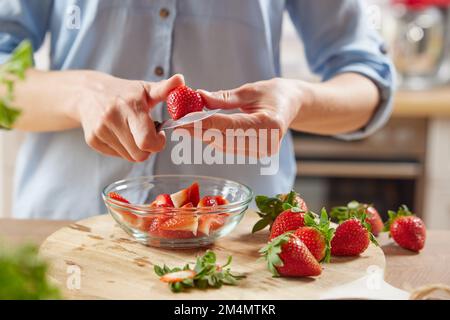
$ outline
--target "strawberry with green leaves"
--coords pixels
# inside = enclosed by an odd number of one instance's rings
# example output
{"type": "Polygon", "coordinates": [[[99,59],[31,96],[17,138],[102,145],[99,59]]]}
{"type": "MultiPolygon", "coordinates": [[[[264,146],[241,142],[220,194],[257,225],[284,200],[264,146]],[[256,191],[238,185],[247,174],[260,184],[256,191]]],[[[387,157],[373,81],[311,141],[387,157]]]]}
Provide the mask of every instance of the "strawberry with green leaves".
{"type": "Polygon", "coordinates": [[[287,210],[291,210],[293,212],[307,212],[308,210],[307,206],[305,202],[300,196],[299,194],[294,191],[289,192],[291,193],[278,195],[275,197],[269,197],[261,195],[255,197],[255,201],[257,206],[259,210],[257,213],[261,218],[254,226],[252,231],[253,233],[261,230],[268,226],[272,227],[272,225],[277,217],[283,212],[287,210]]]}
{"type": "Polygon", "coordinates": [[[334,256],[357,256],[363,253],[368,247],[371,241],[376,245],[379,245],[370,230],[370,224],[366,222],[366,217],[364,213],[360,218],[353,217],[341,223],[337,228],[331,241],[331,254],[334,256]]]}
{"type": "Polygon", "coordinates": [[[301,227],[305,226],[304,218],[306,213],[301,211],[299,208],[295,207],[284,211],[279,215],[277,217],[273,223],[271,227],[269,239],[273,239],[284,233],[290,231],[294,231],[301,227]]]}
{"type": "Polygon", "coordinates": [[[424,247],[426,238],[426,229],[425,225],[421,219],[413,214],[405,205],[402,205],[397,212],[391,211],[388,212],[389,218],[385,226],[385,231],[389,232],[391,237],[403,248],[413,251],[418,252],[424,247]]]}
{"type": "Polygon", "coordinates": [[[371,226],[371,232],[376,236],[383,231],[384,224],[376,208],[372,205],[358,202],[359,201],[350,201],[347,206],[335,207],[331,209],[330,215],[334,218],[338,220],[338,222],[342,222],[352,217],[361,218],[362,214],[366,214],[366,220],[371,226]]]}
{"type": "Polygon", "coordinates": [[[243,275],[237,274],[233,274],[228,266],[231,264],[232,258],[230,255],[226,264],[221,266],[216,263],[216,254],[209,249],[203,256],[197,257],[196,264],[192,270],[189,264],[187,264],[182,268],[170,268],[165,265],[163,267],[155,265],[154,269],[155,273],[159,276],[161,281],[169,284],[170,289],[174,292],[180,292],[190,288],[194,288],[205,289],[209,287],[215,288],[219,288],[223,285],[237,285],[238,281],[246,277],[243,275]]]}
{"type": "Polygon", "coordinates": [[[317,276],[321,274],[322,269],[319,263],[303,241],[293,232],[287,232],[277,237],[271,241],[258,252],[265,258],[268,268],[274,276],[297,277],[302,277],[317,276]]]}
{"type": "Polygon", "coordinates": [[[299,237],[308,248],[313,255],[319,262],[323,261],[328,263],[330,261],[331,245],[331,240],[334,234],[335,229],[330,226],[330,221],[327,212],[323,207],[319,221],[316,221],[312,213],[306,214],[304,218],[305,222],[305,226],[300,228],[296,230],[294,234],[299,237]]]}

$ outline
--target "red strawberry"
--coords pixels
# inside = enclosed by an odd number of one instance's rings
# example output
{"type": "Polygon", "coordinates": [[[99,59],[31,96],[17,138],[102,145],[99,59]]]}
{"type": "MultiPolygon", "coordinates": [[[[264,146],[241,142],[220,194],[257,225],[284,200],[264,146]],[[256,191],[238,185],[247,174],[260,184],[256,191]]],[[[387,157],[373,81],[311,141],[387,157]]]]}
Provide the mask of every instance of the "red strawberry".
{"type": "MultiPolygon", "coordinates": [[[[159,225],[159,233],[163,238],[178,239],[186,239],[196,237],[199,223],[198,217],[190,210],[185,211],[181,212],[174,216],[168,216],[170,217],[159,225]]],[[[193,203],[187,203],[181,208],[194,208],[193,203]]]]}
{"type": "Polygon", "coordinates": [[[177,239],[186,239],[195,237],[197,235],[198,223],[198,218],[194,215],[178,215],[165,220],[159,227],[159,231],[160,235],[164,238],[177,239]]]}
{"type": "Polygon", "coordinates": [[[160,208],[165,207],[174,207],[171,197],[169,194],[159,194],[155,199],[150,205],[152,207],[160,208]]]}
{"type": "Polygon", "coordinates": [[[288,232],[275,238],[259,251],[266,259],[269,270],[276,276],[298,277],[307,276],[316,276],[320,275],[322,270],[319,263],[308,249],[306,245],[296,235],[291,232],[288,232]]]}
{"type": "MultiPolygon", "coordinates": [[[[294,194],[292,206],[297,207],[302,211],[307,212],[308,210],[307,204],[306,203],[304,199],[297,193],[294,194]]],[[[282,194],[278,196],[280,200],[284,202],[287,201],[288,201],[289,197],[290,194],[282,194]]]]}
{"type": "Polygon", "coordinates": [[[325,256],[326,247],[325,244],[325,239],[321,233],[316,229],[312,227],[302,227],[298,229],[293,233],[307,246],[307,247],[316,259],[317,261],[321,261],[325,256]]]}
{"type": "Polygon", "coordinates": [[[221,214],[217,214],[207,213],[206,209],[209,208],[214,211],[214,207],[228,204],[228,200],[226,200],[223,196],[217,195],[215,196],[206,196],[201,199],[198,204],[198,208],[204,208],[200,210],[201,214],[199,218],[198,232],[200,236],[206,236],[210,235],[214,231],[219,230],[225,224],[228,214],[225,213],[221,214]]]}
{"type": "Polygon", "coordinates": [[[424,248],[426,237],[426,229],[425,225],[421,219],[413,214],[406,206],[401,206],[397,212],[389,211],[389,221],[386,223],[385,230],[390,232],[390,236],[403,248],[417,252],[424,248]]]}
{"type": "Polygon", "coordinates": [[[130,204],[130,202],[125,198],[123,196],[116,192],[110,192],[108,195],[108,197],[114,200],[125,203],[130,204]]]}
{"type": "Polygon", "coordinates": [[[267,226],[272,226],[276,218],[282,213],[287,210],[295,208],[294,210],[297,211],[307,212],[308,209],[304,200],[294,191],[289,192],[291,193],[278,195],[275,197],[269,197],[261,195],[256,196],[255,199],[256,204],[259,210],[257,213],[261,218],[253,227],[252,231],[253,233],[263,229],[267,226]]]}
{"type": "Polygon", "coordinates": [[[160,230],[161,225],[167,220],[171,218],[170,217],[169,215],[160,214],[162,215],[158,215],[153,218],[149,225],[148,230],[149,235],[155,237],[162,237],[163,235],[160,230]]]}
{"type": "Polygon", "coordinates": [[[198,228],[198,232],[200,236],[207,236],[211,234],[213,232],[220,229],[225,223],[227,218],[228,214],[211,214],[205,213],[200,215],[199,220],[198,228]]]}
{"type": "Polygon", "coordinates": [[[302,227],[296,230],[294,234],[300,238],[314,256],[319,262],[323,260],[328,263],[330,259],[330,251],[331,245],[330,243],[333,236],[335,230],[330,227],[330,221],[327,213],[325,209],[322,209],[320,219],[317,223],[311,213],[309,213],[304,216],[305,223],[305,227],[302,227]]]}
{"type": "Polygon", "coordinates": [[[206,196],[201,199],[198,204],[198,207],[212,207],[217,206],[224,205],[228,204],[228,200],[223,197],[224,196],[217,195],[215,196],[206,196]]]}
{"type": "Polygon", "coordinates": [[[168,111],[173,120],[177,120],[192,112],[203,111],[204,103],[200,94],[192,89],[186,86],[180,86],[169,93],[167,100],[167,105],[168,111]]]}
{"type": "Polygon", "coordinates": [[[297,208],[293,208],[284,211],[276,218],[272,225],[269,240],[273,239],[288,231],[292,231],[304,226],[304,218],[305,212],[300,212],[297,208]]]}
{"type": "MultiPolygon", "coordinates": [[[[123,221],[130,227],[134,227],[134,228],[138,227],[138,223],[139,224],[137,215],[136,215],[129,210],[116,208],[114,207],[109,208],[117,214],[120,215],[123,221]]],[[[131,203],[125,198],[123,196],[116,192],[110,192],[107,196],[113,200],[127,204],[131,203]]]]}
{"type": "Polygon", "coordinates": [[[351,218],[341,223],[337,228],[331,242],[331,254],[335,256],[356,256],[361,254],[368,248],[370,241],[371,241],[377,244],[373,236],[369,231],[370,226],[365,221],[365,215],[362,218],[360,221],[356,218],[351,218]]]}
{"type": "Polygon", "coordinates": [[[376,236],[377,236],[383,231],[384,225],[382,220],[376,208],[372,206],[368,205],[370,206],[367,206],[366,211],[367,216],[366,220],[371,226],[371,232],[376,236]]]}
{"type": "Polygon", "coordinates": [[[179,208],[186,204],[190,202],[194,205],[192,206],[197,206],[200,200],[199,186],[197,182],[194,182],[192,185],[187,188],[170,195],[170,197],[175,208],[179,208]]]}
{"type": "Polygon", "coordinates": [[[374,206],[356,201],[351,201],[346,206],[336,207],[332,208],[331,212],[331,216],[337,219],[340,223],[352,217],[360,218],[364,213],[366,216],[366,220],[370,225],[372,234],[376,236],[383,230],[384,225],[382,220],[378,212],[374,206]]]}

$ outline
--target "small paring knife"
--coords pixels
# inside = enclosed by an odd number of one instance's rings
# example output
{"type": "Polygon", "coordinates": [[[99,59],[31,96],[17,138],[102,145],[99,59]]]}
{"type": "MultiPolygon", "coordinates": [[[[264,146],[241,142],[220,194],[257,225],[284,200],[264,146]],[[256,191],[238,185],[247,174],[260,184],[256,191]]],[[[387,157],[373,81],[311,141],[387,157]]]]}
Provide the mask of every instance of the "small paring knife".
{"type": "Polygon", "coordinates": [[[163,121],[162,123],[158,121],[154,121],[155,127],[157,131],[172,129],[182,126],[188,125],[196,122],[201,121],[221,111],[219,108],[215,110],[210,110],[199,112],[195,112],[188,114],[180,119],[176,120],[171,119],[163,121]]]}

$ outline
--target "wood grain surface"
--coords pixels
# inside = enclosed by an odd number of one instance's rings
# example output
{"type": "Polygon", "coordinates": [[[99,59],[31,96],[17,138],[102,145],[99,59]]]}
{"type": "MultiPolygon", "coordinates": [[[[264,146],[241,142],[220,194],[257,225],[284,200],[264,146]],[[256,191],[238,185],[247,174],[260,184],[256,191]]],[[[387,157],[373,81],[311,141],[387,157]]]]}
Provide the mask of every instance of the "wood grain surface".
{"type": "Polygon", "coordinates": [[[153,264],[166,264],[170,266],[181,266],[187,262],[194,262],[196,256],[205,252],[205,248],[189,250],[172,250],[147,247],[136,242],[121,229],[109,215],[97,216],[69,225],[52,234],[41,246],[41,254],[50,260],[52,267],[49,274],[62,288],[66,298],[77,299],[286,299],[317,299],[328,289],[347,283],[365,276],[370,265],[385,269],[385,258],[381,249],[372,245],[360,258],[333,258],[332,263],[323,265],[323,274],[316,278],[273,278],[266,268],[264,263],[258,260],[258,250],[265,242],[268,236],[266,231],[254,235],[250,234],[251,227],[255,221],[256,215],[248,213],[231,235],[218,240],[211,248],[217,253],[219,262],[225,262],[228,255],[233,255],[232,270],[248,275],[246,279],[242,280],[238,286],[226,286],[220,289],[195,290],[185,293],[173,294],[166,284],[160,282],[153,270],[153,264]],[[66,285],[74,266],[79,267],[81,278],[80,289],[69,290],[66,285]]]}

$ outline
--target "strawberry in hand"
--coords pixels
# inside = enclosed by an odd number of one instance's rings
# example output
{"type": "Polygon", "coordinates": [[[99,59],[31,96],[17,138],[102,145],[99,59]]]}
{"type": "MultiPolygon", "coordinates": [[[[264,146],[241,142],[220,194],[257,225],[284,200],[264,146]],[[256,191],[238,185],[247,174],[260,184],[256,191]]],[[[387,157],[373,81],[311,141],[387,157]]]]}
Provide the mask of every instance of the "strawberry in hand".
{"type": "Polygon", "coordinates": [[[371,232],[376,236],[383,231],[384,224],[376,208],[372,205],[361,203],[357,201],[351,201],[346,206],[336,207],[332,208],[330,213],[332,217],[338,220],[338,222],[342,222],[352,217],[361,218],[362,214],[366,214],[366,220],[371,226],[371,232]]]}
{"type": "Polygon", "coordinates": [[[363,253],[368,247],[371,241],[376,245],[379,245],[370,231],[370,225],[366,221],[366,217],[364,213],[360,219],[353,217],[341,223],[337,228],[331,242],[331,254],[334,256],[357,256],[363,253]]]}
{"type": "Polygon", "coordinates": [[[391,211],[388,212],[389,218],[385,226],[385,231],[389,231],[390,235],[395,241],[398,244],[403,248],[413,251],[418,252],[424,247],[426,238],[426,229],[425,225],[421,219],[413,214],[405,205],[402,205],[397,212],[391,211]]]}
{"type": "Polygon", "coordinates": [[[321,274],[322,270],[321,266],[304,242],[301,241],[299,237],[292,232],[288,232],[279,236],[271,241],[258,252],[266,259],[268,268],[274,276],[298,277],[309,276],[317,276],[321,274]]]}
{"type": "Polygon", "coordinates": [[[167,107],[169,115],[171,116],[173,120],[177,120],[192,112],[198,112],[203,110],[204,104],[203,100],[200,94],[192,89],[186,86],[180,86],[175,89],[171,91],[167,99],[167,107]]]}

